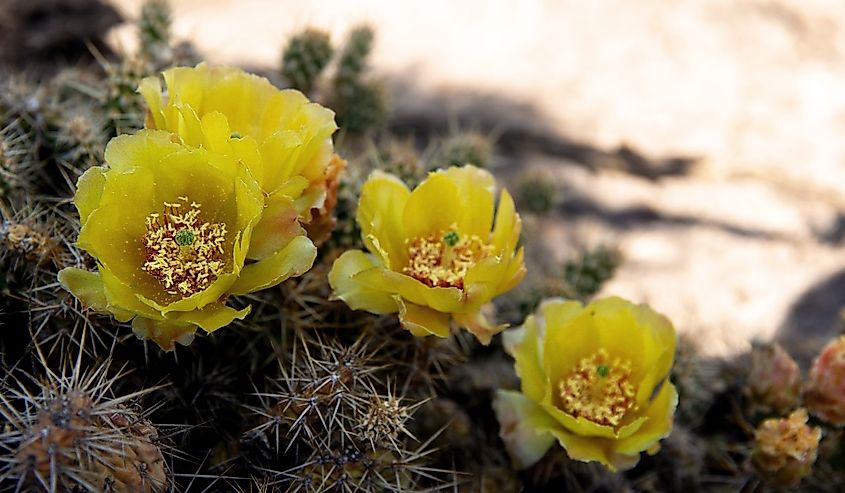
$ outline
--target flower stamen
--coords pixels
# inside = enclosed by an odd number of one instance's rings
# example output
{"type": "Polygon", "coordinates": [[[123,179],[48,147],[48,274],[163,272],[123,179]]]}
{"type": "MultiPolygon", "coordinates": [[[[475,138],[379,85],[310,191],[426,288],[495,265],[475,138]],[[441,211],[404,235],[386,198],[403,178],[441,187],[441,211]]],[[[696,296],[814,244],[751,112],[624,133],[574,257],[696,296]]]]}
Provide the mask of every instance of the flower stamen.
{"type": "Polygon", "coordinates": [[[147,232],[144,237],[144,246],[146,250],[146,259],[142,269],[152,275],[164,286],[168,294],[174,295],[189,296],[203,290],[216,280],[225,267],[224,255],[227,230],[225,224],[205,222],[200,219],[201,206],[185,197],[179,197],[177,202],[172,203],[164,202],[164,212],[150,214],[146,219],[147,232]]]}
{"type": "Polygon", "coordinates": [[[407,266],[403,268],[403,272],[431,287],[456,287],[460,289],[464,288],[464,279],[469,269],[479,261],[492,253],[493,248],[476,235],[461,236],[453,228],[446,232],[438,231],[423,237],[406,240],[408,250],[409,262],[407,266]]]}
{"type": "Polygon", "coordinates": [[[618,427],[629,411],[638,409],[635,401],[636,391],[634,385],[630,382],[631,372],[631,362],[617,357],[611,361],[606,349],[601,349],[592,355],[582,359],[558,385],[560,408],[574,417],[582,417],[600,425],[618,427]]]}

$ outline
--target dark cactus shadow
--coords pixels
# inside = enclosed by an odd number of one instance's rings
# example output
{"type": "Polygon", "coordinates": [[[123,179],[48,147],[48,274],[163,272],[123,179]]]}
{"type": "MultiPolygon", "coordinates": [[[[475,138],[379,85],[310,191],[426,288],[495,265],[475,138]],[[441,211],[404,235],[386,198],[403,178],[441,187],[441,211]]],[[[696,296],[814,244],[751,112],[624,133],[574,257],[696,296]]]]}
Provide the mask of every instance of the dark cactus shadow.
{"type": "Polygon", "coordinates": [[[804,365],[808,364],[823,345],[838,334],[843,327],[842,311],[845,306],[845,269],[842,269],[813,285],[794,301],[778,331],[775,339],[787,348],[798,361],[804,365]]]}

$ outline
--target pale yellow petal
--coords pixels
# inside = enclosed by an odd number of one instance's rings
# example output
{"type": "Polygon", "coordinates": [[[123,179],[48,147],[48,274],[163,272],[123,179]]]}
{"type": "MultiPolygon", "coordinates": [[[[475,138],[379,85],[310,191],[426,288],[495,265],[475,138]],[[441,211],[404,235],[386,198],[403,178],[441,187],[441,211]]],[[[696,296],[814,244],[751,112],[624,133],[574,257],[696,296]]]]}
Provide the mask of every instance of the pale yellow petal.
{"type": "Polygon", "coordinates": [[[84,173],[80,177],[77,182],[77,190],[74,199],[74,203],[78,211],[81,223],[84,224],[89,216],[100,204],[103,191],[106,181],[105,173],[108,169],[104,167],[91,167],[84,173]]]}
{"type": "Polygon", "coordinates": [[[442,338],[448,337],[450,330],[450,318],[449,314],[436,311],[429,308],[404,301],[398,296],[394,296],[399,308],[399,316],[402,327],[409,331],[415,336],[422,336],[435,335],[442,338]]]}
{"type": "Polygon", "coordinates": [[[502,390],[497,390],[492,405],[500,425],[500,435],[516,468],[523,469],[531,466],[540,460],[554,443],[555,438],[548,430],[555,427],[556,423],[544,413],[542,409],[524,395],[517,392],[502,390]]]}
{"type": "Polygon", "coordinates": [[[297,236],[287,246],[262,260],[245,266],[230,291],[233,294],[246,294],[273,286],[291,277],[297,277],[308,271],[312,266],[316,258],[317,250],[309,238],[302,236],[297,236]]]}
{"type": "Polygon", "coordinates": [[[537,403],[542,399],[548,384],[547,378],[542,366],[540,341],[543,341],[537,332],[537,327],[534,316],[529,316],[521,328],[504,331],[503,340],[506,350],[515,358],[515,370],[520,379],[522,392],[537,403]]]}
{"type": "Polygon", "coordinates": [[[164,351],[172,351],[175,347],[176,343],[187,346],[193,341],[195,335],[196,329],[195,325],[169,321],[162,321],[147,319],[139,316],[132,319],[132,330],[139,339],[150,340],[154,342],[164,351]]]}
{"type": "Polygon", "coordinates": [[[186,323],[195,325],[210,333],[229,324],[236,319],[241,320],[245,318],[251,311],[251,305],[239,311],[227,306],[222,303],[212,303],[200,309],[187,312],[172,312],[167,314],[167,320],[180,323],[186,323]]]}
{"type": "Polygon", "coordinates": [[[349,250],[336,259],[328,276],[329,283],[333,290],[332,298],[343,300],[352,310],[364,310],[378,314],[396,313],[399,307],[392,293],[387,292],[366,286],[355,280],[354,276],[359,273],[371,269],[381,269],[380,263],[373,255],[365,253],[359,250],[349,250]]]}
{"type": "Polygon", "coordinates": [[[70,292],[86,307],[101,313],[108,313],[108,302],[106,298],[103,282],[98,272],[92,272],[76,268],[70,267],[61,270],[58,274],[58,279],[63,288],[70,292]]]}

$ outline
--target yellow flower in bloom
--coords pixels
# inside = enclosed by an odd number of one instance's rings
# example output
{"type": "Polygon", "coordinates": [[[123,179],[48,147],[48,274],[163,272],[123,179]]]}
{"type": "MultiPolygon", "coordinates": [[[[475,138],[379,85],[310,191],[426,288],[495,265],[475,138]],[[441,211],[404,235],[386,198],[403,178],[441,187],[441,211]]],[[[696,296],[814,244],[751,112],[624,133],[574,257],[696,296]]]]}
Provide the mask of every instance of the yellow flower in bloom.
{"type": "Polygon", "coordinates": [[[265,195],[247,169],[233,158],[199,149],[191,149],[173,142],[168,132],[147,130],[113,139],[106,148],[105,157],[108,167],[93,167],[80,177],[74,199],[82,225],[77,244],[97,260],[97,273],[70,267],[59,272],[59,282],[86,305],[98,311],[112,313],[121,323],[130,321],[137,336],[151,339],[168,351],[176,343],[189,344],[198,326],[210,332],[248,315],[249,307],[239,311],[225,305],[227,295],[248,293],[271,286],[310,269],[316,255],[316,247],[306,237],[298,236],[273,252],[255,248],[256,226],[262,218],[265,195]]]}
{"type": "Polygon", "coordinates": [[[201,148],[231,157],[245,164],[267,197],[265,214],[255,229],[256,249],[267,252],[285,244],[293,237],[304,233],[300,225],[312,222],[312,210],[320,211],[325,205],[336,170],[331,167],[333,148],[331,136],[336,129],[333,112],[309,100],[300,92],[292,89],[280,90],[265,79],[232,67],[210,66],[203,63],[194,68],[182,67],[168,69],[163,74],[166,91],[162,87],[158,76],[143,79],[139,89],[149,108],[146,124],[147,128],[166,130],[188,147],[201,148]]]}
{"type": "Polygon", "coordinates": [[[755,430],[755,445],[752,455],[752,463],[765,481],[782,486],[795,484],[810,473],[817,456],[818,445],[821,438],[821,428],[807,426],[808,415],[806,409],[801,408],[791,413],[788,419],[767,419],[755,430]]]}
{"type": "Polygon", "coordinates": [[[538,461],[557,440],[572,459],[599,462],[614,470],[634,467],[641,452],[657,453],[660,440],[670,434],[678,395],[668,377],[673,363],[676,337],[671,322],[645,305],[636,305],[616,297],[595,301],[585,306],[573,301],[551,300],[544,302],[534,316],[529,316],[522,327],[505,332],[503,340],[506,349],[515,359],[515,368],[521,380],[521,392],[499,390],[494,401],[494,407],[501,426],[501,435],[517,467],[527,467],[538,461]]]}
{"type": "Polygon", "coordinates": [[[806,403],[812,413],[817,417],[831,424],[838,426],[845,426],[845,336],[841,336],[827,344],[816,358],[813,363],[806,386],[805,397],[806,403]]]}
{"type": "Polygon", "coordinates": [[[505,327],[491,324],[481,312],[482,306],[517,285],[525,275],[522,248],[516,249],[521,226],[512,198],[506,190],[502,190],[494,223],[495,182],[490,172],[471,166],[464,166],[431,173],[415,190],[410,191],[397,177],[376,170],[363,185],[356,218],[362,230],[362,238],[370,253],[356,250],[346,252],[336,260],[329,275],[334,297],[341,299],[351,307],[381,314],[398,312],[403,326],[417,336],[434,335],[447,337],[452,319],[470,331],[484,344],[505,327]]]}

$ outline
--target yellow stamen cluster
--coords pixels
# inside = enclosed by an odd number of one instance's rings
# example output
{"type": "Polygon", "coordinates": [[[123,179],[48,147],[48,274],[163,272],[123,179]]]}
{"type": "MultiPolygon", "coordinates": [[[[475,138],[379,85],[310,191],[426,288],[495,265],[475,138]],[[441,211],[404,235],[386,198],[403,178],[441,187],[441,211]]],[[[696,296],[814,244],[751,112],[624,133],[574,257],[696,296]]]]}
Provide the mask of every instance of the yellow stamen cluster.
{"type": "Polygon", "coordinates": [[[224,255],[227,230],[225,224],[204,222],[200,219],[201,205],[179,196],[179,201],[174,203],[164,202],[165,208],[161,214],[155,213],[149,215],[146,220],[147,233],[144,237],[144,246],[146,250],[146,261],[142,268],[160,281],[170,295],[189,296],[204,289],[214,281],[225,267],[224,255]]]}
{"type": "Polygon", "coordinates": [[[558,385],[560,409],[576,417],[582,417],[600,425],[618,427],[629,410],[637,410],[635,401],[636,390],[630,381],[631,371],[631,362],[617,357],[611,361],[606,350],[601,349],[592,355],[582,359],[558,385]]]}
{"type": "Polygon", "coordinates": [[[464,285],[464,279],[469,269],[479,261],[492,253],[492,246],[485,243],[482,239],[475,235],[462,236],[453,229],[445,232],[437,231],[427,236],[406,240],[408,250],[409,262],[407,266],[402,269],[404,273],[432,287],[456,287],[462,289],[464,285]]]}

